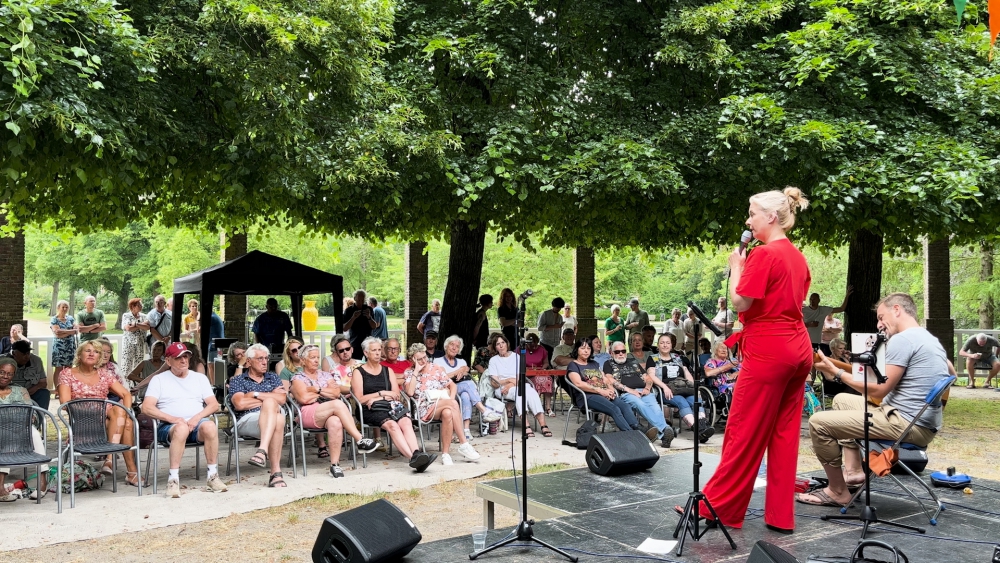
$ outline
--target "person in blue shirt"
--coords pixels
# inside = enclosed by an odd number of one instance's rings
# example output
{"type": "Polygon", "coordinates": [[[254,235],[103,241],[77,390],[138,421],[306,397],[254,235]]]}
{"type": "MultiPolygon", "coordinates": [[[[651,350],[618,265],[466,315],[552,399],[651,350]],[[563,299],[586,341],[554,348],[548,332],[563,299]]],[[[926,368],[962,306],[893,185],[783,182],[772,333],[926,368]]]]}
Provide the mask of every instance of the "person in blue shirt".
{"type": "Polygon", "coordinates": [[[272,351],[282,351],[286,336],[292,337],[292,324],[288,314],[278,309],[278,301],[274,298],[268,298],[266,302],[266,310],[255,319],[251,329],[255,336],[255,340],[272,351]]]}
{"type": "Polygon", "coordinates": [[[387,317],[384,309],[379,306],[378,300],[374,297],[369,297],[368,301],[373,311],[372,317],[378,325],[372,330],[372,335],[384,340],[388,339],[387,317]]]}

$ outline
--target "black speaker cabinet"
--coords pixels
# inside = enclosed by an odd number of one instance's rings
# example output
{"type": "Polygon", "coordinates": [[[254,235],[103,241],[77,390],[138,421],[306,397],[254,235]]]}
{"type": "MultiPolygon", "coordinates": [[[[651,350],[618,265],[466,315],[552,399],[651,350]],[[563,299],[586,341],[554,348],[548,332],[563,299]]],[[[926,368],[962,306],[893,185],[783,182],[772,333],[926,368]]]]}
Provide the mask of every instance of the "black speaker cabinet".
{"type": "Polygon", "coordinates": [[[747,560],[747,563],[798,563],[797,559],[785,551],[778,547],[761,540],[756,542],[747,560]]]}
{"type": "Polygon", "coordinates": [[[312,551],[313,563],[376,563],[400,560],[421,541],[422,536],[411,520],[393,504],[383,499],[375,501],[327,518],[324,522],[312,551]]]}
{"type": "Polygon", "coordinates": [[[659,453],[650,442],[643,432],[636,430],[594,434],[586,451],[586,458],[587,464],[591,471],[600,475],[611,476],[646,470],[654,466],[659,459],[659,453]]]}

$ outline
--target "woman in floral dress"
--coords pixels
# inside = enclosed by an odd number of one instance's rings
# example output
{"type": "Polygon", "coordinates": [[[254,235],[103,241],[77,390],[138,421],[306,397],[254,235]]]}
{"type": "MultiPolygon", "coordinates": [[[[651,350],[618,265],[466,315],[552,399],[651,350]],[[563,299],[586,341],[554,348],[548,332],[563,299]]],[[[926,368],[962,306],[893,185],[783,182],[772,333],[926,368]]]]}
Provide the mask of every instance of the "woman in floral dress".
{"type": "Polygon", "coordinates": [[[119,369],[125,374],[131,373],[135,367],[142,362],[146,353],[146,336],[150,328],[147,317],[142,311],[143,304],[140,298],[133,298],[128,303],[129,310],[122,315],[121,323],[123,334],[119,350],[120,358],[119,369]]]}
{"type": "Polygon", "coordinates": [[[407,357],[413,364],[412,377],[408,379],[405,391],[415,399],[417,416],[425,423],[435,420],[441,421],[442,451],[441,459],[444,466],[454,464],[450,455],[451,435],[455,436],[459,443],[458,451],[467,459],[471,461],[479,459],[480,455],[468,442],[462,430],[462,420],[461,409],[455,397],[457,390],[455,382],[450,378],[442,367],[429,361],[425,346],[419,342],[409,346],[407,357]]]}
{"type": "Polygon", "coordinates": [[[56,306],[57,314],[50,319],[50,327],[55,338],[52,352],[53,380],[64,368],[72,367],[77,347],[76,340],[77,332],[74,326],[75,321],[72,315],[69,315],[69,303],[61,299],[56,306]]]}

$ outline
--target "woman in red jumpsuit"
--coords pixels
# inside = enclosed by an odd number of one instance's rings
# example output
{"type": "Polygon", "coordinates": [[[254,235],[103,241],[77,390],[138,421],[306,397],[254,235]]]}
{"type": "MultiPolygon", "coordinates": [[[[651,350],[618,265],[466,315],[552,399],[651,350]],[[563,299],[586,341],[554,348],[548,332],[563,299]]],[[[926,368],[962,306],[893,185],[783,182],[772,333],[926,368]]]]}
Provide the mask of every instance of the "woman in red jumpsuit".
{"type": "MultiPolygon", "coordinates": [[[[750,198],[749,219],[745,222],[760,243],[750,254],[736,250],[729,257],[731,272],[731,302],[738,312],[744,328],[730,339],[740,343],[742,370],[735,388],[718,467],[703,491],[724,525],[741,529],[764,452],[768,453],[764,521],[770,529],[790,533],[794,526],[794,490],[805,382],[812,366],[812,349],[801,311],[810,285],[810,274],[804,255],[786,238],[786,233],[794,224],[796,211],[809,205],[798,188],[789,187],[784,190],[759,193],[750,198]]],[[[710,514],[707,510],[699,510],[702,515],[710,514]]]]}

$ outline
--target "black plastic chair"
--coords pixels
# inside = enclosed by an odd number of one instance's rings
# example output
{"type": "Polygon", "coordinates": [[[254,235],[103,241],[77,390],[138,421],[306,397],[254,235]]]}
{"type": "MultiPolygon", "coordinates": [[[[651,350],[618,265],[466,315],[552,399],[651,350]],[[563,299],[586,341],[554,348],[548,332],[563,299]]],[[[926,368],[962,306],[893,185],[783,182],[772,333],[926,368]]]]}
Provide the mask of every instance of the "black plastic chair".
{"type": "MultiPolygon", "coordinates": [[[[41,490],[41,465],[50,463],[55,458],[57,465],[57,475],[62,475],[62,464],[58,449],[62,441],[61,430],[52,413],[33,405],[10,404],[12,405],[0,405],[0,467],[16,468],[34,466],[37,473],[36,489],[41,490]],[[46,416],[50,419],[57,433],[56,456],[35,453],[31,431],[35,429],[34,422],[41,421],[41,433],[43,442],[48,449],[48,443],[46,439],[47,427],[44,423],[46,416]]],[[[61,483],[56,482],[57,513],[62,513],[61,483]]],[[[42,496],[39,492],[35,503],[40,504],[42,496]]]]}
{"type": "MultiPolygon", "coordinates": [[[[153,431],[154,439],[147,451],[147,460],[146,479],[148,482],[150,467],[153,467],[153,480],[154,496],[158,491],[158,452],[160,448],[169,449],[170,441],[162,442],[158,440],[158,428],[161,422],[154,418],[153,421],[153,431]]],[[[200,480],[200,460],[199,449],[205,446],[201,443],[185,443],[185,449],[191,448],[195,448],[195,481],[200,480]]],[[[218,429],[219,423],[217,414],[212,414],[210,417],[218,429]]],[[[218,430],[221,438],[221,430],[218,430]]]]}
{"type": "MultiPolygon", "coordinates": [[[[135,451],[138,496],[142,497],[142,486],[140,460],[138,455],[139,447],[139,425],[134,413],[119,403],[106,399],[75,399],[59,406],[58,412],[59,418],[68,429],[67,458],[70,468],[70,483],[75,483],[75,456],[104,455],[111,454],[113,467],[112,482],[112,491],[117,493],[117,455],[131,450],[135,451]],[[134,436],[134,446],[110,442],[107,437],[106,416],[108,406],[116,407],[132,419],[134,436]]],[[[70,487],[71,508],[75,508],[75,487],[70,487]]]]}
{"type": "MultiPolygon", "coordinates": [[[[315,429],[311,428],[305,428],[302,423],[302,415],[300,406],[289,392],[287,402],[292,414],[292,441],[293,445],[295,441],[294,435],[296,428],[299,432],[300,450],[304,477],[307,476],[306,452],[304,436],[306,433],[313,434],[323,434],[328,432],[326,428],[315,429]]],[[[343,434],[342,440],[350,440],[351,456],[353,469],[357,468],[356,458],[357,454],[356,444],[353,439],[345,430],[343,434]]],[[[342,398],[337,400],[342,400],[347,406],[350,411],[352,406],[342,398]]],[[[334,438],[328,437],[328,441],[334,438]]]]}

